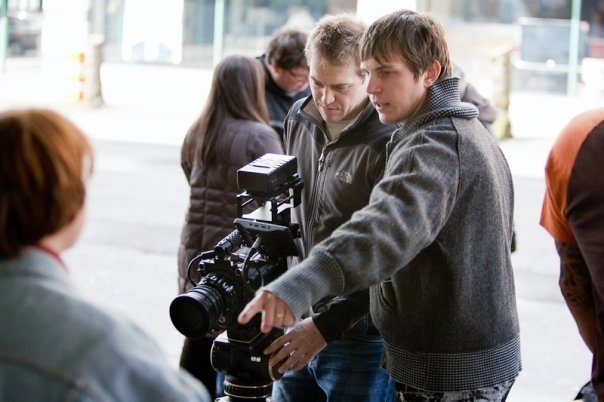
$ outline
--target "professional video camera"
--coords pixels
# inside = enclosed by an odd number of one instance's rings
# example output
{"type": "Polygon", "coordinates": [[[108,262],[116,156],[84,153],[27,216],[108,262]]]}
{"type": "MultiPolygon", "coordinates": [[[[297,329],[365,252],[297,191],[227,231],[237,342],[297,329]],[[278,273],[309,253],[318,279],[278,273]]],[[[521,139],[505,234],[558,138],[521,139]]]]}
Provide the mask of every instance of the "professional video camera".
{"type": "Polygon", "coordinates": [[[211,354],[211,361],[214,369],[225,373],[224,389],[227,401],[242,401],[265,400],[271,393],[273,381],[282,375],[268,365],[268,357],[262,351],[284,331],[275,328],[268,335],[259,331],[260,315],[244,326],[237,323],[237,317],[243,308],[254,296],[257,289],[278,277],[287,269],[287,257],[299,254],[293,239],[299,236],[299,226],[290,222],[290,209],[299,205],[303,184],[297,173],[297,162],[294,156],[266,154],[237,171],[238,188],[244,191],[237,196],[238,217],[234,222],[236,229],[218,243],[213,250],[202,252],[189,262],[189,278],[193,269],[197,270],[201,278],[194,288],[174,299],[170,306],[170,315],[173,325],[184,335],[191,338],[198,338],[212,332],[224,331],[214,341],[211,354]],[[253,202],[261,205],[248,215],[243,213],[246,206],[253,206],[253,202]]]}

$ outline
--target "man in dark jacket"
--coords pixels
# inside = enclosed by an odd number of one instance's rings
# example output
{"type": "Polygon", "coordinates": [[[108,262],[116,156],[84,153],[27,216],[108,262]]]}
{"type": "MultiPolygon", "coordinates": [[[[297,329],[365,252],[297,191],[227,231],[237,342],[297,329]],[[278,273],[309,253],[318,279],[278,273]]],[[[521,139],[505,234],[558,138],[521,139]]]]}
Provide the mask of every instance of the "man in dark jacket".
{"type": "MultiPolygon", "coordinates": [[[[352,15],[344,14],[322,18],[310,34],[305,51],[310,68],[310,85],[312,96],[294,103],[285,121],[284,147],[287,154],[298,156],[298,172],[304,183],[301,205],[292,211],[292,221],[300,224],[302,261],[312,248],[350,218],[353,213],[366,205],[373,187],[382,177],[385,165],[386,144],[396,126],[382,124],[363,87],[363,76],[360,69],[360,53],[359,42],[365,28],[363,23],[352,15]]],[[[369,295],[366,289],[345,297],[328,297],[311,307],[313,313],[275,342],[268,350],[275,353],[271,362],[277,362],[289,357],[282,365],[283,370],[291,368],[273,387],[272,402],[337,402],[381,402],[394,400],[395,392],[387,374],[380,366],[382,340],[368,318],[369,295]]]]}
{"type": "Polygon", "coordinates": [[[269,113],[270,124],[281,137],[283,137],[283,122],[290,108],[294,102],[309,95],[310,91],[308,85],[308,67],[304,53],[304,49],[307,39],[307,33],[296,29],[284,28],[275,32],[269,42],[266,53],[256,58],[263,64],[266,79],[265,90],[265,97],[269,113]]]}
{"type": "Polygon", "coordinates": [[[314,248],[303,262],[263,288],[240,314],[239,322],[246,323],[258,312],[263,313],[261,329],[267,331],[274,326],[288,326],[307,311],[308,306],[328,295],[347,294],[370,286],[370,315],[384,341],[382,365],[395,381],[400,401],[505,401],[521,368],[519,326],[511,261],[513,202],[513,184],[508,165],[495,140],[477,118],[479,111],[472,105],[459,101],[459,77],[451,77],[451,65],[443,27],[434,17],[407,10],[400,10],[380,18],[369,27],[361,40],[362,69],[365,75],[365,87],[382,123],[403,123],[388,145],[388,159],[383,178],[374,188],[368,204],[314,248]]]}

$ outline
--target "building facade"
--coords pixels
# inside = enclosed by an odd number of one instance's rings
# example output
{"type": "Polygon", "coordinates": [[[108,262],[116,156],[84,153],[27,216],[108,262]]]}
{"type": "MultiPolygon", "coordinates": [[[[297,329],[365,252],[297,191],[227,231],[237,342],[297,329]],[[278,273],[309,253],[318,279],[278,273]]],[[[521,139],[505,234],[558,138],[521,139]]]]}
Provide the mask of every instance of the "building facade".
{"type": "Polygon", "coordinates": [[[342,12],[355,13],[368,22],[395,8],[410,8],[436,15],[445,25],[453,58],[488,95],[499,76],[510,75],[507,85],[518,88],[573,93],[576,85],[586,82],[604,86],[604,2],[597,0],[451,0],[446,2],[427,0],[249,0],[90,0],[82,1],[54,0],[0,0],[10,15],[37,21],[34,26],[41,27],[40,52],[45,60],[70,57],[86,49],[90,35],[104,38],[102,52],[104,62],[169,65],[197,68],[211,68],[226,54],[237,53],[256,56],[263,52],[270,36],[277,28],[287,25],[309,30],[322,15],[342,12]]]}

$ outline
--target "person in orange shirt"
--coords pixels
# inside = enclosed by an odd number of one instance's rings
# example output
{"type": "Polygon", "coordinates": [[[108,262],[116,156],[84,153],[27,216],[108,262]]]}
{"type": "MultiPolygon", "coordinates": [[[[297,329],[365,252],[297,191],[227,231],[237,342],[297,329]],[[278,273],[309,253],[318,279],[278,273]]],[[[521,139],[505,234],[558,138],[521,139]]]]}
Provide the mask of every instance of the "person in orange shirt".
{"type": "Polygon", "coordinates": [[[551,149],[545,168],[546,189],[541,214],[540,224],[553,236],[560,259],[560,289],[569,309],[576,322],[582,338],[593,354],[592,382],[599,400],[604,400],[604,181],[602,156],[604,149],[604,107],[584,112],[573,118],[562,131],[551,149]]]}

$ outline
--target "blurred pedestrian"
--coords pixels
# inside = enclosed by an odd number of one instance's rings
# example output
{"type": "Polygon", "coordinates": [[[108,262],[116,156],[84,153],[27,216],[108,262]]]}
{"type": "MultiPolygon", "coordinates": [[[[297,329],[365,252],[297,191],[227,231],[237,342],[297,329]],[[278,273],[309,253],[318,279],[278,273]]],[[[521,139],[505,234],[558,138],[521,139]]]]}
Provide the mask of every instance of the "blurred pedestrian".
{"type": "Polygon", "coordinates": [[[239,323],[246,323],[258,312],[262,313],[261,330],[267,331],[274,326],[290,326],[313,304],[330,295],[342,295],[370,287],[370,315],[384,341],[383,366],[395,381],[400,401],[466,402],[471,401],[505,401],[521,367],[519,327],[511,262],[513,199],[512,177],[501,149],[477,118],[478,112],[474,106],[459,100],[459,77],[451,77],[451,66],[444,28],[434,17],[407,10],[400,10],[379,18],[365,32],[361,41],[361,68],[365,75],[365,88],[383,124],[401,123],[388,145],[388,158],[384,176],[374,188],[368,204],[313,249],[304,261],[261,289],[240,315],[239,323]]]}
{"type": "Polygon", "coordinates": [[[130,401],[210,401],[207,391],[188,373],[174,369],[154,341],[137,326],[125,319],[105,312],[83,298],[70,282],[68,269],[61,257],[62,252],[75,244],[84,226],[87,183],[93,169],[93,152],[89,142],[80,130],[56,112],[44,109],[8,110],[0,114],[0,329],[0,400],[26,402],[53,401],[130,401]]]}
{"type": "MultiPolygon", "coordinates": [[[[219,241],[234,230],[233,220],[237,217],[236,196],[238,192],[237,170],[266,153],[283,153],[281,142],[277,134],[268,124],[268,116],[264,95],[264,78],[261,64],[253,58],[234,55],[225,58],[216,66],[209,94],[202,112],[189,130],[182,146],[181,165],[190,188],[189,204],[181,234],[181,242],[178,252],[179,290],[182,294],[194,286],[189,280],[188,263],[202,251],[212,250],[219,241]]],[[[210,350],[216,334],[211,334],[201,339],[186,339],[181,356],[180,364],[206,385],[214,398],[219,393],[223,376],[218,376],[210,362],[210,350]],[[215,386],[218,381],[218,392],[215,386]]],[[[200,277],[193,277],[198,282],[200,277]]]]}
{"type": "Polygon", "coordinates": [[[492,124],[496,121],[498,114],[497,110],[486,97],[482,95],[474,85],[466,79],[465,73],[461,67],[457,64],[453,63],[453,71],[452,75],[460,77],[460,95],[461,101],[470,103],[476,106],[479,112],[478,119],[492,134],[492,124]]]}
{"type": "Polygon", "coordinates": [[[309,95],[310,91],[308,85],[308,65],[305,57],[304,50],[308,35],[303,31],[293,28],[283,27],[275,32],[270,39],[265,53],[257,58],[263,64],[265,76],[265,96],[269,114],[270,124],[282,139],[283,136],[283,122],[290,108],[294,102],[309,95]]]}
{"type": "MultiPolygon", "coordinates": [[[[549,154],[545,169],[546,189],[541,214],[540,223],[553,237],[560,260],[560,275],[559,284],[563,296],[572,315],[576,322],[580,335],[593,354],[592,375],[592,384],[599,400],[604,401],[604,183],[602,155],[604,148],[604,107],[584,112],[574,117],[560,133],[549,154]]],[[[588,383],[584,391],[589,394],[588,383]]]]}
{"type": "MultiPolygon", "coordinates": [[[[343,14],[323,17],[310,34],[306,47],[306,55],[310,68],[310,85],[312,95],[294,104],[285,121],[284,145],[287,154],[298,156],[298,173],[305,183],[300,206],[292,211],[292,221],[300,224],[302,236],[301,259],[317,244],[350,218],[354,212],[367,204],[373,187],[382,177],[385,164],[386,145],[396,125],[382,125],[363,87],[363,75],[360,69],[360,40],[366,25],[352,15],[343,14]]],[[[273,365],[278,363],[285,375],[273,385],[272,402],[304,401],[385,402],[394,400],[394,388],[380,362],[383,347],[381,338],[369,317],[369,295],[366,289],[344,297],[327,298],[312,306],[313,314],[305,318],[268,348],[273,365]]]]}

